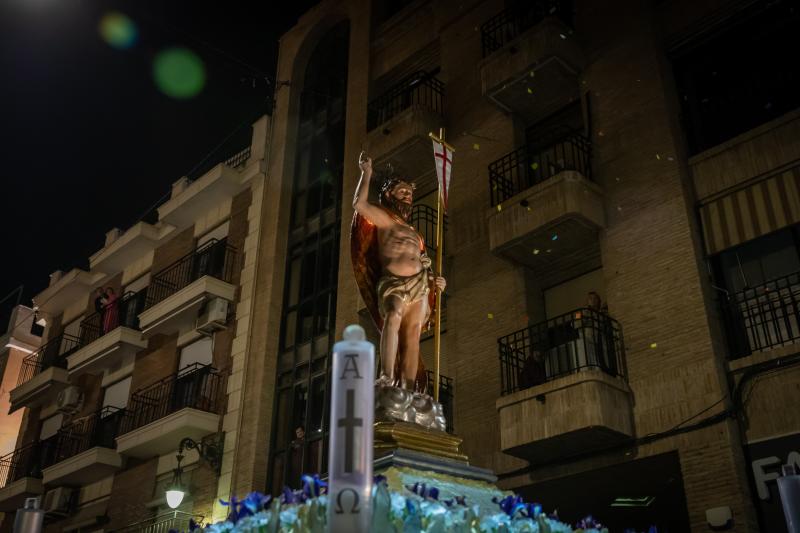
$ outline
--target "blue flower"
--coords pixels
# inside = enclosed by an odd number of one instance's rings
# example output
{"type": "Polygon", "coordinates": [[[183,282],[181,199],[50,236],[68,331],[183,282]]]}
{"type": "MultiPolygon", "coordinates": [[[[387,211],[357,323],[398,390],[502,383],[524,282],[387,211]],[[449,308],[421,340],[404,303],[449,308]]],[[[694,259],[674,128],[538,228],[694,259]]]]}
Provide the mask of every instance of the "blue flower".
{"type": "Polygon", "coordinates": [[[434,500],[438,500],[439,493],[439,489],[435,487],[428,488],[426,484],[417,482],[412,485],[406,485],[406,489],[421,497],[425,499],[429,498],[434,500]]]}
{"type": "MultiPolygon", "coordinates": [[[[221,505],[230,507],[230,512],[227,517],[227,521],[236,524],[240,518],[240,514],[242,511],[242,506],[238,500],[234,495],[229,502],[227,502],[221,499],[219,500],[221,505]]],[[[246,516],[251,513],[245,511],[241,516],[246,516]]]]}
{"type": "Polygon", "coordinates": [[[500,506],[501,509],[508,517],[513,518],[518,512],[526,509],[526,504],[523,503],[521,496],[515,495],[509,495],[500,500],[496,497],[493,497],[492,501],[500,506]]]}
{"type": "Polygon", "coordinates": [[[259,492],[255,491],[248,494],[241,502],[242,508],[247,510],[251,515],[266,509],[271,501],[272,497],[269,495],[265,495],[259,492]]]}
{"type": "Polygon", "coordinates": [[[591,515],[587,516],[576,523],[576,529],[595,529],[599,530],[603,528],[602,524],[598,521],[591,515]]]}
{"type": "Polygon", "coordinates": [[[327,483],[321,480],[318,474],[311,476],[306,474],[301,477],[303,484],[303,493],[306,498],[318,497],[327,492],[327,483]]]}

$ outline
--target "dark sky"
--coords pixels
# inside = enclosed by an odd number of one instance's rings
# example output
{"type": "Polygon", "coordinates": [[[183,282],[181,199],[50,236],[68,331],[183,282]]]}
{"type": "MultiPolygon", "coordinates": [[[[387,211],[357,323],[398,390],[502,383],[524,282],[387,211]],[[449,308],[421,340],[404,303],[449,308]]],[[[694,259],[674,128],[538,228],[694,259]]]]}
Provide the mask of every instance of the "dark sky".
{"type": "MultiPolygon", "coordinates": [[[[23,304],[47,285],[49,272],[88,266],[88,257],[102,247],[105,232],[115,226],[126,228],[168,191],[172,182],[191,171],[226,137],[264,112],[270,92],[263,76],[274,77],[279,37],[316,1],[309,0],[275,3],[264,0],[250,4],[175,0],[0,0],[0,188],[2,200],[2,277],[0,299],[21,284],[25,286],[23,304]],[[153,61],[158,53],[175,46],[189,48],[202,59],[207,77],[202,91],[194,98],[174,99],[160,92],[153,80],[153,61]],[[101,18],[113,10],[127,15],[138,29],[138,41],[129,49],[115,49],[102,38],[98,29],[101,18]]],[[[232,137],[208,162],[216,164],[242,135],[232,137]]]]}

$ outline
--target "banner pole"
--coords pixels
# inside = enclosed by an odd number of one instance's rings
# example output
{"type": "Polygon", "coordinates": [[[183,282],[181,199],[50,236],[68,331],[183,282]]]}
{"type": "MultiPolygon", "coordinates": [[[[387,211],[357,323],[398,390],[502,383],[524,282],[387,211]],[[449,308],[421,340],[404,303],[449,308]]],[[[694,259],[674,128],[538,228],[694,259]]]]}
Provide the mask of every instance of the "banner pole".
{"type": "MultiPolygon", "coordinates": [[[[442,292],[436,287],[435,308],[434,343],[434,401],[439,402],[440,374],[441,327],[441,322],[442,292]]],[[[442,198],[443,192],[440,184],[437,202],[437,223],[436,246],[436,276],[442,276],[442,268],[444,240],[443,205],[442,198]]],[[[439,133],[439,137],[444,144],[445,128],[440,128],[439,133]]],[[[443,149],[446,155],[446,147],[443,143],[443,149]]]]}

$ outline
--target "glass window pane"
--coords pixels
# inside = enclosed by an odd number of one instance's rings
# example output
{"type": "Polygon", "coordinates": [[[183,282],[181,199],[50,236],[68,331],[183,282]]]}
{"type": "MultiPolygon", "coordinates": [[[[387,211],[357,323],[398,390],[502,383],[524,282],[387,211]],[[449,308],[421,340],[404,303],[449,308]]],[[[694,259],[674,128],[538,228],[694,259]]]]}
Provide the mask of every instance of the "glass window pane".
{"type": "Polygon", "coordinates": [[[289,278],[288,287],[289,294],[288,299],[288,305],[293,306],[297,304],[299,300],[301,274],[300,270],[301,266],[301,258],[297,258],[292,260],[290,265],[288,274],[289,278]]]}
{"type": "Polygon", "coordinates": [[[285,315],[284,320],[284,347],[287,348],[294,346],[296,337],[296,323],[297,315],[296,311],[292,311],[285,315]]]}
{"type": "Polygon", "coordinates": [[[311,339],[313,332],[313,302],[307,302],[301,305],[299,313],[300,330],[299,335],[298,342],[304,342],[311,339]]]}
{"type": "Polygon", "coordinates": [[[325,409],[325,376],[320,376],[313,380],[311,388],[311,397],[310,416],[308,428],[309,432],[312,436],[316,432],[322,432],[323,413],[325,409]]]}

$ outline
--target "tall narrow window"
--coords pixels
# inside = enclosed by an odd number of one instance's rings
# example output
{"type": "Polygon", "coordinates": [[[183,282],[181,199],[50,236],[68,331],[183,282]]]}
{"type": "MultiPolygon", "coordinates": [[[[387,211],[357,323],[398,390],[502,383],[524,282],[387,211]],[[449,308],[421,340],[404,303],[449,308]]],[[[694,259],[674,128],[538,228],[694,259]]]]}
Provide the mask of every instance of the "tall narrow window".
{"type": "Polygon", "coordinates": [[[277,494],[283,485],[297,486],[304,472],[325,472],[328,430],[327,417],[329,358],[335,336],[334,332],[340,232],[343,158],[344,154],[345,106],[349,25],[343,22],[327,34],[316,47],[307,65],[301,96],[297,147],[293,185],[284,295],[271,449],[270,488],[277,494]]]}

